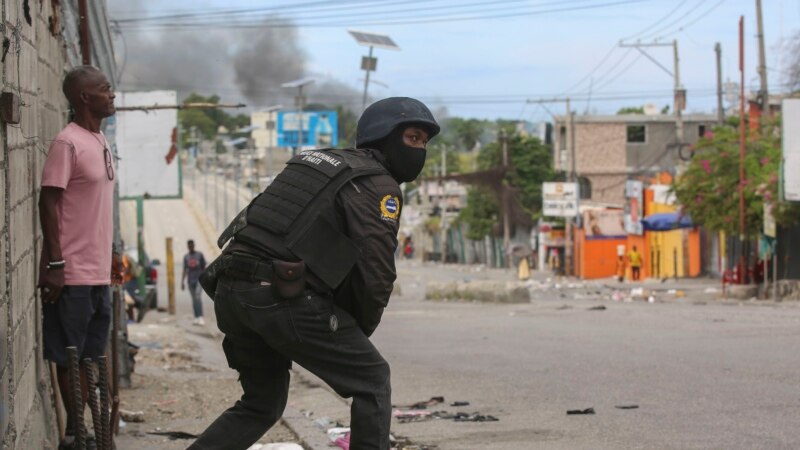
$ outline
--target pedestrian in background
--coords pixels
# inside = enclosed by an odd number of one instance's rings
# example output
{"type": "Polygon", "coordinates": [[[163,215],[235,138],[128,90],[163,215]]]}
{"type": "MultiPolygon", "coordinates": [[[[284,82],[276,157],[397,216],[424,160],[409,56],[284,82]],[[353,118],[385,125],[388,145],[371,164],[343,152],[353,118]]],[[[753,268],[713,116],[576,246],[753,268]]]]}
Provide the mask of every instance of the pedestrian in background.
{"type": "Polygon", "coordinates": [[[206,269],[206,262],[203,254],[195,250],[195,244],[193,240],[187,240],[188,253],[183,257],[183,271],[181,283],[181,289],[184,290],[188,281],[189,291],[191,296],[193,308],[194,318],[193,324],[201,326],[205,324],[202,305],[202,289],[198,281],[201,273],[206,269]]]}
{"type": "Polygon", "coordinates": [[[642,255],[638,252],[637,247],[634,245],[629,253],[628,258],[631,269],[632,278],[635,282],[640,280],[640,273],[641,267],[643,263],[643,259],[642,255]]]}
{"type": "MultiPolygon", "coordinates": [[[[43,169],[39,202],[43,244],[39,267],[39,284],[43,306],[43,326],[44,358],[56,364],[58,385],[66,410],[71,408],[68,377],[66,347],[76,346],[81,361],[87,358],[94,360],[104,355],[111,321],[110,284],[122,282],[122,266],[120,256],[113,249],[113,223],[112,218],[115,171],[111,151],[100,128],[103,119],[114,114],[114,92],[106,76],[97,68],[90,66],[78,66],[69,71],[63,82],[62,89],[73,111],[73,119],[52,141],[43,169]]],[[[65,439],[59,443],[59,450],[74,448],[75,424],[67,420],[65,439]]],[[[80,375],[82,403],[79,408],[81,417],[87,397],[87,374],[82,364],[80,375]]],[[[94,448],[94,438],[90,437],[89,448],[94,448]]]]}
{"type": "Polygon", "coordinates": [[[357,125],[356,148],[304,151],[293,157],[271,185],[234,219],[218,240],[220,247],[231,241],[200,279],[205,292],[213,296],[217,322],[225,337],[222,344],[230,367],[237,369],[244,396],[210,425],[189,449],[248,449],[282,416],[287,401],[291,363],[295,362],[318,376],[342,397],[352,398],[350,448],[361,450],[388,450],[392,409],[389,365],[369,339],[379,324],[396,280],[395,258],[402,200],[399,183],[415,180],[425,164],[427,142],[441,130],[426,105],[412,98],[389,98],[374,103],[364,111],[357,125]]]}

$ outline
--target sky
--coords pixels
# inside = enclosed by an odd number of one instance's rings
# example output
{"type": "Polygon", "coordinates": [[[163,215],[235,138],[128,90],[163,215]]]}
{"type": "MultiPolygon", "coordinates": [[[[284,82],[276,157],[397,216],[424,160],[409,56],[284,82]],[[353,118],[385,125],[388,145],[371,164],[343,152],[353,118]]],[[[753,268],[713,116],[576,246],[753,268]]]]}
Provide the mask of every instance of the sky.
{"type": "MultiPolygon", "coordinates": [[[[116,53],[131,73],[140,73],[126,85],[138,89],[166,86],[147,76],[157,72],[136,63],[144,60],[139,42],[152,42],[159,60],[170,59],[174,50],[175,64],[190,57],[191,70],[178,74],[181,84],[193,79],[192,89],[220,93],[224,100],[243,100],[254,108],[291,100],[279,84],[291,80],[277,78],[304,75],[318,79],[315,96],[344,99],[355,109],[360,109],[364,72],[360,70],[361,57],[368,52],[346,32],[351,29],[390,35],[401,50],[374,49],[379,62],[369,89],[371,98],[408,96],[420,98],[432,107],[453,116],[499,119],[550,120],[550,113],[562,114],[564,103],[528,104],[525,100],[569,96],[577,113],[614,113],[621,107],[655,103],[659,108],[672,102],[673,77],[664,70],[673,71],[672,47],[643,48],[654,62],[634,48],[618,46],[620,42],[667,43],[678,40],[680,81],[688,93],[687,112],[713,112],[716,106],[715,42],[721,43],[723,80],[738,81],[738,20],[744,15],[746,88],[758,89],[755,0],[500,0],[493,2],[438,0],[348,0],[333,1],[171,0],[109,0],[110,13],[128,46],[117,45],[116,53]],[[125,19],[237,10],[255,10],[244,14],[206,16],[201,19],[169,18],[169,26],[153,26],[153,22],[125,22],[125,19]],[[254,37],[266,13],[274,25],[276,17],[295,24],[297,28],[274,28],[258,42],[254,37]],[[269,87],[261,86],[257,98],[242,93],[244,72],[253,77],[270,78],[269,87]],[[173,24],[198,19],[202,25],[182,30],[173,24]],[[260,66],[243,69],[247,62],[268,54],[260,66]],[[225,54],[237,54],[235,74],[225,54]],[[180,42],[195,42],[190,51],[180,46],[180,42]]],[[[770,92],[781,91],[788,60],[787,41],[800,30],[800,0],[762,0],[770,92]]]]}

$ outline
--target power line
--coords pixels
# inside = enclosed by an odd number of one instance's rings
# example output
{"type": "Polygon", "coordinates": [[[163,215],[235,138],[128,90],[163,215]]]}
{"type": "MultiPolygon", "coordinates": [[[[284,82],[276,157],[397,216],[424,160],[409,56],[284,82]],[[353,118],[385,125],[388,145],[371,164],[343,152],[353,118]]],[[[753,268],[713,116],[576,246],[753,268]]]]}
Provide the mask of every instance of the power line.
{"type": "Polygon", "coordinates": [[[417,15],[399,20],[381,20],[365,19],[361,21],[349,21],[343,22],[339,21],[303,22],[272,21],[268,20],[263,22],[239,22],[221,23],[211,22],[203,23],[199,22],[185,23],[180,22],[149,25],[145,24],[126,28],[132,31],[154,30],[167,31],[174,31],[184,28],[206,28],[214,26],[218,28],[277,28],[296,27],[300,28],[357,26],[370,25],[392,26],[412,24],[424,24],[448,22],[454,22],[508,18],[513,18],[563,12],[586,10],[625,5],[644,2],[650,0],[618,0],[602,3],[578,6],[552,8],[548,9],[538,9],[530,11],[521,11],[510,13],[460,16],[447,16],[435,15],[421,16],[417,15]]]}
{"type": "MultiPolygon", "coordinates": [[[[352,8],[352,4],[359,4],[355,7],[372,7],[378,5],[369,5],[369,3],[383,3],[387,0],[380,1],[372,0],[321,0],[295,4],[287,4],[269,7],[219,10],[221,9],[195,10],[192,12],[186,12],[156,16],[131,17],[118,19],[119,23],[125,23],[144,22],[157,20],[202,17],[217,17],[229,15],[249,15],[261,12],[266,12],[277,13],[307,8],[313,11],[315,5],[321,10],[333,8],[347,9],[352,8]],[[332,5],[327,8],[323,5],[332,5]]],[[[416,3],[420,1],[411,0],[407,3],[416,3]]]]}
{"type": "Polygon", "coordinates": [[[691,8],[682,15],[667,24],[662,26],[658,28],[654,31],[645,35],[640,39],[651,39],[652,37],[657,35],[665,30],[669,29],[680,22],[700,8],[707,0],[701,0],[692,8],[691,8]]]}
{"type": "Polygon", "coordinates": [[[637,61],[643,56],[640,54],[626,66],[611,79],[607,81],[600,86],[598,86],[598,89],[601,89],[613,83],[634,66],[637,61]]]}
{"type": "Polygon", "coordinates": [[[665,37],[678,32],[683,31],[701,20],[716,9],[723,4],[725,0],[720,0],[710,8],[700,15],[693,20],[672,31],[659,36],[653,40],[659,40],[665,37]]]}
{"type": "Polygon", "coordinates": [[[647,27],[638,32],[628,36],[620,39],[622,41],[626,41],[644,33],[666,20],[673,14],[681,8],[688,0],[683,0],[678,3],[676,7],[671,10],[665,15],[660,18],[647,27]]]}

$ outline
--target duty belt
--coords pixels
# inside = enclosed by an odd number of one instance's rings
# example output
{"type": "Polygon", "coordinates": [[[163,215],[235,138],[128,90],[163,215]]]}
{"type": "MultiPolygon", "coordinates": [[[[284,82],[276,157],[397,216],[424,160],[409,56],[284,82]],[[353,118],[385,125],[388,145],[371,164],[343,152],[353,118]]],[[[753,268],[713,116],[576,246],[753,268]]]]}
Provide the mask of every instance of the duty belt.
{"type": "Polygon", "coordinates": [[[258,257],[246,254],[233,252],[220,257],[221,269],[224,274],[237,279],[248,281],[263,281],[272,282],[274,273],[272,261],[258,258],[258,257]]]}

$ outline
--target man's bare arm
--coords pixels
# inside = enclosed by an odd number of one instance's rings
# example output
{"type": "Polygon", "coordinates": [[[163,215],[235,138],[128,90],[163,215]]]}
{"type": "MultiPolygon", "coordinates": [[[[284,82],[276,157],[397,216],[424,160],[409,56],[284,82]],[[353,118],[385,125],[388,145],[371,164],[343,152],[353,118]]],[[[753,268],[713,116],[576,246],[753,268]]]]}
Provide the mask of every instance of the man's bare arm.
{"type": "Polygon", "coordinates": [[[40,222],[43,234],[43,251],[39,285],[43,288],[42,299],[49,304],[56,301],[64,284],[64,268],[48,269],[47,264],[51,262],[63,261],[63,257],[61,249],[59,233],[60,233],[57,206],[65,190],[55,187],[42,187],[39,200],[40,222]]]}

